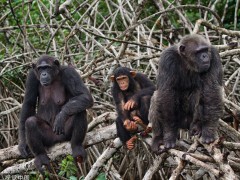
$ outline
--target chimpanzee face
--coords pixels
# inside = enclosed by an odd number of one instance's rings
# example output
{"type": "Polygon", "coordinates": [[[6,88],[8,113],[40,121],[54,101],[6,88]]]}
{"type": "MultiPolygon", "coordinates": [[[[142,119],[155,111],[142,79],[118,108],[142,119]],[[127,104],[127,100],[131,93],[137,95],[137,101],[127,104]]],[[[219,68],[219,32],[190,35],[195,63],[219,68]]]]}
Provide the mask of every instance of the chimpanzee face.
{"type": "Polygon", "coordinates": [[[136,76],[136,71],[131,70],[128,68],[124,67],[120,67],[118,68],[114,71],[114,75],[113,75],[110,77],[112,82],[115,84],[113,85],[117,85],[121,91],[125,91],[129,90],[130,87],[130,90],[134,80],[133,78],[136,76]]]}
{"type": "Polygon", "coordinates": [[[198,65],[198,72],[201,72],[199,73],[207,71],[210,67],[210,57],[208,53],[208,48],[202,48],[202,50],[196,52],[196,61],[198,65]]]}
{"type": "Polygon", "coordinates": [[[44,61],[42,63],[37,66],[37,69],[39,76],[40,83],[44,86],[47,86],[51,84],[53,79],[53,70],[51,66],[44,61]]]}
{"type": "Polygon", "coordinates": [[[198,36],[198,37],[193,36],[196,37],[191,39],[189,38],[184,40],[180,46],[179,47],[179,51],[182,58],[186,64],[186,67],[190,70],[200,73],[207,72],[210,67],[211,56],[210,52],[210,48],[209,44],[205,40],[198,36]]]}
{"type": "Polygon", "coordinates": [[[60,67],[59,61],[53,58],[48,56],[49,57],[41,57],[38,61],[36,65],[34,63],[33,65],[34,71],[35,69],[35,74],[36,74],[42,86],[46,86],[51,85],[55,77],[58,75],[59,71],[59,65],[60,67]]]}
{"type": "Polygon", "coordinates": [[[126,91],[128,89],[129,85],[129,80],[128,76],[124,75],[121,75],[116,78],[116,82],[118,83],[119,87],[122,91],[126,91]]]}

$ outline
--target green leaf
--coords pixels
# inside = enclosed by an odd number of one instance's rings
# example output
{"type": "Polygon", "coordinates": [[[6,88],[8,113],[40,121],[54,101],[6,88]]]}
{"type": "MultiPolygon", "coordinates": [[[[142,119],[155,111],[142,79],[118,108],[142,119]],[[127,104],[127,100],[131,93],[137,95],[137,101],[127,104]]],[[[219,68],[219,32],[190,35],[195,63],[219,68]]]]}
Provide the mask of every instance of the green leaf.
{"type": "Polygon", "coordinates": [[[73,176],[70,176],[69,179],[72,180],[77,180],[77,177],[73,176]]]}
{"type": "Polygon", "coordinates": [[[66,173],[64,171],[60,171],[58,174],[60,176],[62,176],[66,173]]]}
{"type": "Polygon", "coordinates": [[[106,180],[106,174],[105,173],[101,173],[97,176],[96,180],[106,180]]]}

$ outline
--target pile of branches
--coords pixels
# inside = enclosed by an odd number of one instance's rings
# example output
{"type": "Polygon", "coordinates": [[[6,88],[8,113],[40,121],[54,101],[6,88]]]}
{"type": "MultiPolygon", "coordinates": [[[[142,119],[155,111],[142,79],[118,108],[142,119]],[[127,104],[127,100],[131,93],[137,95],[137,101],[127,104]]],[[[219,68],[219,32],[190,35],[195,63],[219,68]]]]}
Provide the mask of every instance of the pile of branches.
{"type": "MultiPolygon", "coordinates": [[[[23,100],[26,74],[31,64],[41,54],[50,54],[56,56],[62,63],[75,66],[93,95],[95,102],[94,107],[88,110],[89,120],[89,131],[85,141],[88,152],[88,159],[84,166],[80,164],[79,168],[86,179],[93,179],[99,172],[105,172],[108,179],[149,179],[153,178],[174,179],[181,177],[188,179],[199,179],[204,177],[210,179],[236,179],[240,176],[239,157],[240,136],[238,130],[240,107],[239,103],[240,89],[239,85],[240,71],[240,58],[239,31],[225,29],[222,25],[227,11],[228,0],[221,19],[216,12],[216,5],[221,1],[209,2],[208,7],[200,4],[192,5],[185,5],[178,2],[170,3],[166,0],[160,1],[136,1],[120,0],[116,2],[112,1],[87,0],[83,2],[68,0],[61,4],[58,0],[53,3],[40,0],[36,1],[24,1],[20,3],[8,1],[4,6],[5,11],[0,14],[0,32],[5,36],[5,41],[0,43],[0,149],[1,175],[21,173],[27,173],[33,169],[32,161],[21,160],[16,147],[17,143],[18,118],[23,100]],[[150,138],[138,137],[137,145],[133,151],[127,151],[118,139],[112,140],[117,137],[114,122],[116,117],[115,110],[110,91],[111,84],[109,78],[115,68],[120,65],[129,67],[144,73],[155,82],[158,68],[157,64],[162,51],[167,47],[178,42],[181,37],[190,33],[202,34],[219,50],[224,70],[224,88],[225,114],[219,128],[219,140],[208,146],[200,143],[197,138],[191,139],[183,131],[179,140],[177,149],[173,149],[159,156],[153,155],[149,147],[150,138]],[[195,20],[190,19],[190,12],[195,12],[195,20]],[[231,128],[232,124],[235,129],[231,128]]],[[[51,159],[59,162],[59,155],[71,153],[68,142],[49,149],[51,159]]],[[[237,24],[237,13],[234,18],[234,25],[237,24]]]]}

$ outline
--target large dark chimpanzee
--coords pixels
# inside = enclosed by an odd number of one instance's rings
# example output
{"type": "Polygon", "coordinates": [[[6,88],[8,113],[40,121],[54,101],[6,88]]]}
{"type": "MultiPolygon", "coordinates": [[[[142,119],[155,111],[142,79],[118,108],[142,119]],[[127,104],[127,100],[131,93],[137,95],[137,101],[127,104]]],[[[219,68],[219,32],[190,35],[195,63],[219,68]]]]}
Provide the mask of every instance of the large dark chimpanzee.
{"type": "Polygon", "coordinates": [[[201,137],[202,142],[208,144],[214,141],[217,137],[218,120],[222,116],[223,110],[222,85],[223,73],[219,54],[216,49],[212,46],[201,36],[196,34],[183,37],[179,44],[168,48],[163,52],[160,59],[157,80],[157,89],[152,97],[149,113],[149,119],[152,124],[153,135],[152,150],[157,153],[161,153],[165,149],[173,148],[176,144],[176,140],[179,128],[190,129],[190,134],[202,136],[201,137]],[[158,146],[165,144],[163,149],[158,146]]]}
{"type": "Polygon", "coordinates": [[[116,120],[117,134],[121,141],[126,144],[128,149],[132,149],[134,147],[134,143],[135,137],[131,138],[131,132],[137,131],[137,123],[144,127],[146,127],[149,123],[148,118],[148,113],[150,104],[150,100],[155,88],[154,84],[143,74],[134,72],[128,68],[124,67],[120,67],[116,69],[111,77],[112,83],[113,81],[112,93],[118,115],[116,120]]]}
{"type": "Polygon", "coordinates": [[[27,157],[29,153],[28,146],[35,157],[34,163],[37,169],[42,173],[43,173],[42,165],[46,165],[49,169],[49,160],[44,147],[49,147],[58,142],[67,141],[71,141],[72,152],[75,159],[80,162],[86,158],[86,152],[82,145],[87,129],[87,118],[86,109],[91,107],[93,104],[93,100],[91,94],[84,84],[79,75],[73,67],[61,66],[56,58],[47,55],[43,55],[38,60],[36,64],[33,64],[28,76],[26,83],[26,90],[20,118],[19,133],[19,151],[23,157],[27,157]]]}

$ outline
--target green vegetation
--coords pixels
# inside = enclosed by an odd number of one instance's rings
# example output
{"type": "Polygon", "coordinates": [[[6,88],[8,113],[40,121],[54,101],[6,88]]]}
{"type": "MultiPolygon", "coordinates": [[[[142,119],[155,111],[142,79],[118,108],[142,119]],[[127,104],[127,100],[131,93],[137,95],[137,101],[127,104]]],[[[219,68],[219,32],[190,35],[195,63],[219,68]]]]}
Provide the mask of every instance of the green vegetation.
{"type": "MultiPolygon", "coordinates": [[[[158,68],[157,62],[163,49],[179,41],[179,38],[193,30],[197,20],[203,18],[212,25],[218,27],[218,23],[211,12],[196,8],[173,9],[180,5],[201,5],[213,10],[222,20],[223,26],[226,30],[240,30],[240,8],[235,12],[237,5],[237,0],[223,0],[219,1],[211,0],[183,0],[179,1],[173,0],[147,0],[144,6],[139,5],[140,0],[72,0],[66,9],[66,13],[55,14],[55,6],[56,0],[2,0],[0,4],[0,111],[0,123],[2,131],[0,131],[0,147],[5,148],[17,144],[19,115],[24,94],[26,75],[32,63],[42,54],[46,53],[57,57],[62,64],[72,65],[78,69],[84,81],[90,90],[95,100],[94,110],[90,110],[88,115],[90,120],[99,116],[106,112],[111,112],[115,111],[110,89],[111,85],[109,78],[114,68],[120,64],[144,73],[155,82],[158,68]],[[152,15],[172,8],[172,10],[164,14],[152,16],[152,15]],[[91,81],[89,77],[97,81],[91,81]]],[[[121,166],[120,175],[127,179],[134,178],[139,179],[139,168],[144,174],[155,159],[144,146],[138,154],[140,155],[136,165],[136,158],[130,158],[124,153],[118,153],[112,158],[111,167],[116,170],[124,159],[126,167],[121,166]]],[[[239,105],[236,99],[239,99],[239,60],[232,60],[233,54],[223,56],[224,76],[228,81],[226,98],[234,104],[239,105]]],[[[229,33],[222,33],[203,24],[200,24],[198,33],[205,35],[215,45],[221,45],[221,53],[239,49],[239,44],[232,49],[227,47],[228,43],[236,44],[237,38],[229,33]],[[225,40],[225,35],[230,38],[225,40]]],[[[62,159],[58,157],[54,164],[55,176],[75,180],[79,176],[77,172],[78,168],[74,163],[72,156],[68,155],[62,159]]],[[[91,152],[86,163],[86,168],[79,179],[84,179],[99,155],[105,150],[109,143],[102,142],[91,152]]],[[[98,173],[97,180],[104,180],[110,177],[103,167],[98,173]]],[[[40,179],[39,173],[34,171],[30,173],[31,179],[40,179]]],[[[109,125],[114,122],[109,120],[104,122],[101,126],[109,125]]],[[[60,0],[60,6],[67,0],[60,0]]],[[[51,179],[52,174],[48,174],[47,179],[51,179]]],[[[239,56],[235,50],[235,56],[239,56]]],[[[171,171],[165,171],[167,175],[171,171]]]]}
{"type": "Polygon", "coordinates": [[[77,168],[74,162],[74,160],[72,156],[71,155],[67,155],[66,158],[63,159],[60,164],[60,173],[59,171],[58,175],[61,176],[68,178],[72,180],[74,180],[75,176],[77,173],[77,168]]]}

